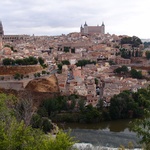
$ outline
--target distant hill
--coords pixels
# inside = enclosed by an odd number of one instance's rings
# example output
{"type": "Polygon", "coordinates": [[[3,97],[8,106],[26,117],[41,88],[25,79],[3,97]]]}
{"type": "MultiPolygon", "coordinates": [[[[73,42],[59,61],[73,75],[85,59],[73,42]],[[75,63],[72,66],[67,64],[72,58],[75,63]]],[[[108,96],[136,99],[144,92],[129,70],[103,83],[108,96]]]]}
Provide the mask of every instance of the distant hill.
{"type": "Polygon", "coordinates": [[[141,40],[143,43],[146,42],[150,42],[150,39],[141,39],[141,40]]]}

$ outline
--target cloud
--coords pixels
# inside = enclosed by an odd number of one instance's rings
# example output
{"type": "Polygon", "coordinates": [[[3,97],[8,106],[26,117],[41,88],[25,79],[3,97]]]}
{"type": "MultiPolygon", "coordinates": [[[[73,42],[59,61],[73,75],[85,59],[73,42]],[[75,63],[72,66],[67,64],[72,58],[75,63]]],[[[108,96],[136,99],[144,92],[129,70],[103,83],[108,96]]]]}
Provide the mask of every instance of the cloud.
{"type": "Polygon", "coordinates": [[[137,34],[141,37],[149,37],[148,31],[150,24],[148,12],[149,12],[149,7],[150,3],[149,0],[143,0],[145,1],[137,0],[125,0],[127,1],[121,0],[94,0],[96,1],[90,0],[46,0],[6,0],[1,2],[0,9],[0,14],[1,14],[0,18],[4,26],[4,31],[8,34],[12,33],[19,34],[35,34],[40,34],[40,35],[44,34],[48,31],[47,35],[62,33],[66,33],[71,32],[71,30],[79,31],[80,25],[87,21],[88,25],[94,25],[101,24],[103,20],[106,25],[106,32],[110,32],[112,34],[126,34],[133,35],[131,34],[137,35],[137,34]]]}

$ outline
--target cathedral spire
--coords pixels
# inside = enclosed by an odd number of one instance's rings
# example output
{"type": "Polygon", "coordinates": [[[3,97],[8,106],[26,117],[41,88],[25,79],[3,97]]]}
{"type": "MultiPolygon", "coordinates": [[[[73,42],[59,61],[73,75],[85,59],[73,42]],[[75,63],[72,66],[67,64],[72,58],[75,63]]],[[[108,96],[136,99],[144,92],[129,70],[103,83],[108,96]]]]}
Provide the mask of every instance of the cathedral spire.
{"type": "Polygon", "coordinates": [[[86,20],[84,26],[88,26],[86,22],[86,20]]]}
{"type": "Polygon", "coordinates": [[[102,22],[102,26],[105,26],[104,23],[105,22],[102,22]]]}
{"type": "Polygon", "coordinates": [[[0,21],[0,36],[4,35],[3,26],[1,20],[0,21]]]}

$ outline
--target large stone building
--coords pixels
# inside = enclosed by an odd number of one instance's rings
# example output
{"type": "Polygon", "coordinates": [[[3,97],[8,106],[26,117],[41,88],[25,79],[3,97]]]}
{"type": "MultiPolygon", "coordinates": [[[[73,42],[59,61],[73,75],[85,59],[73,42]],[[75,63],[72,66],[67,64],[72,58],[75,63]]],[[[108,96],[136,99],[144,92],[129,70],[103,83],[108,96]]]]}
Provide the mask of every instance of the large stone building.
{"type": "Polygon", "coordinates": [[[10,42],[14,42],[27,39],[29,36],[27,35],[4,35],[4,32],[2,23],[0,20],[0,49],[2,46],[2,42],[5,43],[10,42]]]}
{"type": "Polygon", "coordinates": [[[90,35],[95,33],[104,34],[105,34],[105,26],[103,22],[101,26],[97,25],[98,26],[88,26],[86,22],[85,23],[83,27],[82,28],[82,24],[80,28],[80,33],[83,35],[88,35],[89,34],[90,35]]]}

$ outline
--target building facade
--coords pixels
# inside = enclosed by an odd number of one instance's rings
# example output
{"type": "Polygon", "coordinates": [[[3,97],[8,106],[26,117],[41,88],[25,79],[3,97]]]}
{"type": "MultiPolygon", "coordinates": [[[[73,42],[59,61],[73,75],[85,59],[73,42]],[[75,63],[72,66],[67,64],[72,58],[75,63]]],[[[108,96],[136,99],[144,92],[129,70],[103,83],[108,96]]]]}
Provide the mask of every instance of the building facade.
{"type": "Polygon", "coordinates": [[[4,35],[4,32],[2,23],[0,20],[0,49],[2,46],[2,42],[5,43],[10,42],[14,42],[22,40],[24,40],[28,39],[29,36],[27,35],[4,35]]]}
{"type": "Polygon", "coordinates": [[[105,26],[103,22],[101,26],[97,25],[98,26],[88,26],[86,22],[85,22],[84,26],[81,25],[80,29],[80,33],[83,35],[90,35],[96,33],[101,34],[105,34],[105,26]]]}

